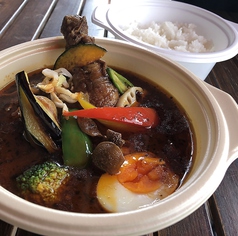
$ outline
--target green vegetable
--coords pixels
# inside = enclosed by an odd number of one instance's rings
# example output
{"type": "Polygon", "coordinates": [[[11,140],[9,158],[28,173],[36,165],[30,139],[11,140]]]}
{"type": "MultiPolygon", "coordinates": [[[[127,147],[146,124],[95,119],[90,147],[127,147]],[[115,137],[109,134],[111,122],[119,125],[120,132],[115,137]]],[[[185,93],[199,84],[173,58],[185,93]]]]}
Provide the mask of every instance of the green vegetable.
{"type": "Polygon", "coordinates": [[[72,47],[63,52],[57,59],[54,66],[54,70],[60,68],[64,68],[71,72],[74,67],[77,66],[81,67],[100,59],[106,53],[106,49],[103,48],[95,44],[79,44],[77,45],[72,47]]]}
{"type": "Polygon", "coordinates": [[[35,198],[39,200],[39,196],[44,202],[57,202],[57,194],[60,187],[64,185],[67,181],[69,177],[69,173],[67,167],[61,166],[54,162],[46,162],[44,163],[40,164],[32,167],[16,178],[17,184],[21,192],[21,196],[32,196],[29,198],[35,198]]]}
{"type": "Polygon", "coordinates": [[[128,90],[128,88],[133,87],[133,84],[124,77],[114,70],[108,67],[107,70],[107,72],[114,85],[118,90],[121,94],[122,94],[128,90]]]}
{"type": "Polygon", "coordinates": [[[82,168],[85,167],[89,160],[90,156],[92,152],[92,145],[90,140],[88,136],[83,132],[81,130],[78,125],[77,120],[73,117],[69,117],[68,119],[64,118],[62,118],[62,147],[64,164],[69,166],[73,166],[82,168]]]}

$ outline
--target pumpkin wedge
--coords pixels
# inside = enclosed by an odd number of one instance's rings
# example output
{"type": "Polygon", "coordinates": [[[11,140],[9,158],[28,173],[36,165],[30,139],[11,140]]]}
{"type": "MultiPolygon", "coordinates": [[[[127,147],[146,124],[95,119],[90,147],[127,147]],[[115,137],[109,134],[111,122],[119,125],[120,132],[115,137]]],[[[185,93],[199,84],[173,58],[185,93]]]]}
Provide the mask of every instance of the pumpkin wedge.
{"type": "Polygon", "coordinates": [[[79,44],[64,51],[57,59],[54,65],[54,69],[63,68],[67,69],[70,73],[74,67],[77,66],[81,67],[93,62],[103,57],[106,52],[106,49],[97,45],[98,44],[93,44],[89,43],[91,44],[79,44]]]}

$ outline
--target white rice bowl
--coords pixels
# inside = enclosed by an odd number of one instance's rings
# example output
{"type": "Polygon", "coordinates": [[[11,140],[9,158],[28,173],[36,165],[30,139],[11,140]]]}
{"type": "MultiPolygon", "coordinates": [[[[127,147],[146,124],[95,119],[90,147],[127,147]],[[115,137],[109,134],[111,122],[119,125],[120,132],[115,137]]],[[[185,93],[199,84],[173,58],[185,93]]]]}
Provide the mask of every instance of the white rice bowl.
{"type": "Polygon", "coordinates": [[[182,23],[167,21],[159,23],[152,21],[150,24],[144,25],[136,21],[134,21],[121,27],[124,32],[129,34],[137,39],[149,44],[163,48],[185,52],[203,53],[207,52],[211,52],[214,50],[214,46],[211,40],[207,39],[203,36],[198,34],[196,31],[197,26],[195,24],[187,23],[182,23]]]}
{"type": "MultiPolygon", "coordinates": [[[[167,57],[183,66],[194,74],[199,78],[204,80],[210,72],[215,64],[215,63],[227,60],[235,56],[238,52],[238,25],[232,22],[227,21],[215,14],[204,9],[192,5],[174,1],[166,1],[146,0],[140,1],[127,1],[127,4],[121,4],[121,1],[117,2],[120,4],[110,4],[97,6],[92,15],[92,22],[110,31],[117,39],[121,39],[146,48],[156,53],[167,57]],[[177,22],[196,25],[196,31],[198,36],[202,36],[210,42],[211,39],[214,49],[213,51],[203,52],[198,53],[194,52],[189,53],[185,51],[172,50],[156,46],[138,39],[121,29],[136,21],[140,22],[139,26],[144,28],[153,22],[157,23],[170,22],[177,23],[177,22]]],[[[193,47],[199,48],[198,44],[199,42],[195,40],[192,46],[193,47]]],[[[205,43],[206,47],[210,48],[210,44],[209,46],[205,43]]],[[[154,37],[149,36],[150,39],[154,37]]]]}

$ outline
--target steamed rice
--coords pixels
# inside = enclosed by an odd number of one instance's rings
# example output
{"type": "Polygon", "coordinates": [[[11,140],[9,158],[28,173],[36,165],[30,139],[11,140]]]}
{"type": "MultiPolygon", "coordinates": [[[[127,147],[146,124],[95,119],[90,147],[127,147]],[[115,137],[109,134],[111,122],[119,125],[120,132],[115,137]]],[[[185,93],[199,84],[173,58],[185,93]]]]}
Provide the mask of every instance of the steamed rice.
{"type": "Polygon", "coordinates": [[[162,23],[157,23],[153,22],[145,27],[140,24],[136,21],[135,21],[126,26],[121,27],[124,31],[137,39],[149,44],[163,48],[186,52],[200,53],[209,52],[213,51],[213,43],[209,40],[208,40],[203,36],[196,34],[196,25],[192,24],[180,23],[175,23],[167,21],[162,23]]]}

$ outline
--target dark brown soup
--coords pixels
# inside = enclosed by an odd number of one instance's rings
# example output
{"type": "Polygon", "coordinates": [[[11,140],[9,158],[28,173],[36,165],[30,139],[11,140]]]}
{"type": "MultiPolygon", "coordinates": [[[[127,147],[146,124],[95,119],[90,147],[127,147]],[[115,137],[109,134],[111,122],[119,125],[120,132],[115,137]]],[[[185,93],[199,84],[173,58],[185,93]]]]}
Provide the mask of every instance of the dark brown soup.
{"type": "MultiPolygon", "coordinates": [[[[181,182],[191,166],[193,150],[193,139],[189,121],[182,109],[181,110],[172,97],[167,95],[153,85],[140,78],[131,72],[119,71],[135,85],[144,88],[148,91],[147,95],[143,98],[142,105],[152,107],[157,110],[161,122],[159,126],[155,128],[142,133],[133,133],[121,134],[129,141],[131,150],[138,151],[151,151],[165,160],[173,171],[180,177],[181,182]]],[[[50,160],[54,160],[62,165],[62,155],[61,151],[50,155],[43,147],[33,147],[27,142],[23,136],[24,128],[19,115],[17,94],[14,82],[0,92],[0,111],[1,113],[0,120],[0,182],[1,186],[13,193],[19,196],[19,191],[16,184],[16,178],[31,166],[50,160]]],[[[74,168],[70,169],[71,173],[70,180],[61,193],[57,203],[45,203],[31,195],[26,198],[27,200],[56,209],[75,212],[90,213],[101,213],[105,212],[98,202],[96,195],[96,190],[97,182],[102,172],[95,168],[89,165],[87,168],[81,169],[74,168]]],[[[30,82],[40,81],[43,77],[40,72],[30,75],[30,82]]],[[[97,140],[92,139],[92,142],[97,142],[97,140]]]]}

